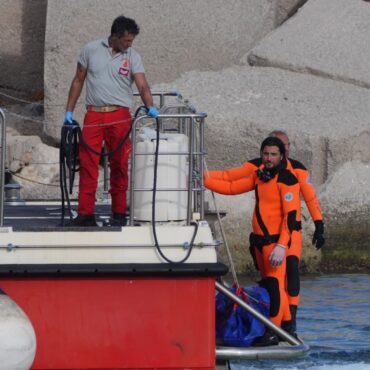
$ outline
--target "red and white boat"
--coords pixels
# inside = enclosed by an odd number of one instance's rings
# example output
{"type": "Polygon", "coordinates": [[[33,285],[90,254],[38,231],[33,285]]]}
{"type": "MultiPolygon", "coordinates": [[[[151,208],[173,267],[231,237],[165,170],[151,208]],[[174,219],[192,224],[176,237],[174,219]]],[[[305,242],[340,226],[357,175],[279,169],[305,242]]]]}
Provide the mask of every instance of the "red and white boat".
{"type": "MultiPolygon", "coordinates": [[[[60,202],[19,202],[13,199],[4,199],[4,154],[2,162],[0,209],[0,305],[0,368],[12,370],[35,369],[168,369],[214,370],[217,350],[221,359],[240,356],[240,349],[232,354],[222,349],[215,350],[215,281],[227,272],[228,268],[217,260],[217,248],[219,244],[214,238],[204,207],[203,170],[205,114],[192,111],[185,103],[165,105],[164,97],[174,93],[158,93],[161,100],[160,141],[148,127],[154,123],[145,115],[133,122],[130,188],[130,216],[126,227],[105,226],[111,208],[105,201],[97,204],[97,219],[99,227],[60,227],[60,202]],[[156,192],[155,209],[152,208],[153,192],[156,192]]],[[[3,118],[2,148],[6,147],[4,122],[3,118]]],[[[301,355],[308,349],[297,346],[296,355],[301,355]]],[[[255,348],[252,357],[258,358],[255,348]]],[[[244,358],[251,357],[244,353],[244,358]]]]}

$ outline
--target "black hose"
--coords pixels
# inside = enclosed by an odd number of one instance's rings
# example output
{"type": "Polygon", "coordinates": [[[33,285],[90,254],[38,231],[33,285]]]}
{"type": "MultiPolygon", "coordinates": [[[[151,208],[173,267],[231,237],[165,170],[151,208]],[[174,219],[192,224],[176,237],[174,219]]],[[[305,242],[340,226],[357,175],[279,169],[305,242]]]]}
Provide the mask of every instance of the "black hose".
{"type": "Polygon", "coordinates": [[[78,132],[75,127],[76,126],[63,125],[61,132],[61,142],[59,154],[60,181],[61,197],[62,206],[61,217],[61,225],[64,226],[65,210],[65,202],[67,201],[70,219],[72,220],[73,218],[70,202],[69,194],[72,194],[73,189],[73,185],[75,173],[79,170],[77,167],[78,139],[78,132]],[[69,171],[69,184],[67,184],[67,167],[69,171]]]}
{"type": "Polygon", "coordinates": [[[174,261],[165,256],[161,249],[159,245],[157,236],[155,223],[156,223],[155,219],[156,203],[157,181],[158,160],[159,154],[159,143],[160,139],[159,128],[159,121],[156,117],[156,143],[154,163],[153,189],[152,204],[152,230],[156,248],[161,257],[167,262],[177,264],[184,263],[190,256],[194,245],[194,241],[197,234],[198,228],[199,226],[197,222],[192,223],[195,227],[193,235],[190,244],[189,248],[184,258],[178,261],[174,261]]]}

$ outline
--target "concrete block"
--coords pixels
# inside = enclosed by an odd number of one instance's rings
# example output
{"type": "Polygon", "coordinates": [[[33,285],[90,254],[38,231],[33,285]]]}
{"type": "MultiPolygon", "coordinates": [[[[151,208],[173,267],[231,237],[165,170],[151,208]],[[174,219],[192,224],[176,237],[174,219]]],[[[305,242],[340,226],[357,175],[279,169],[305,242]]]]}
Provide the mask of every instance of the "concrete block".
{"type": "Polygon", "coordinates": [[[370,58],[370,51],[368,44],[370,29],[370,3],[360,0],[351,1],[343,0],[310,0],[300,9],[298,13],[266,37],[248,53],[249,64],[263,66],[271,66],[304,73],[309,73],[332,79],[346,82],[369,88],[370,84],[370,70],[367,62],[370,58]]]}
{"type": "Polygon", "coordinates": [[[320,189],[321,206],[325,215],[326,239],[326,244],[323,250],[323,258],[325,265],[327,271],[338,271],[339,268],[344,271],[359,272],[367,272],[370,265],[370,221],[368,216],[370,211],[370,203],[368,187],[370,180],[370,166],[368,161],[353,160],[353,161],[343,163],[341,167],[336,171],[320,189]]]}
{"type": "Polygon", "coordinates": [[[1,88],[10,87],[15,90],[27,91],[33,94],[40,93],[43,89],[44,44],[45,32],[46,10],[47,0],[39,0],[35,1],[23,0],[2,0],[0,3],[0,32],[1,36],[0,59],[0,74],[1,88]]]}
{"type": "Polygon", "coordinates": [[[276,15],[276,25],[279,25],[292,16],[307,0],[278,0],[277,4],[276,15]]]}
{"type": "MultiPolygon", "coordinates": [[[[234,0],[225,2],[221,0],[190,0],[186,1],[160,0],[143,0],[139,2],[134,0],[112,0],[108,1],[94,0],[49,0],[48,4],[45,49],[45,133],[56,141],[60,134],[60,126],[63,120],[68,91],[76,69],[77,57],[82,46],[89,41],[109,35],[112,21],[117,15],[124,14],[135,19],[139,25],[141,30],[133,46],[142,54],[147,76],[150,83],[166,82],[177,78],[187,70],[218,70],[237,63],[240,59],[257,41],[274,28],[276,2],[269,0],[234,0]]],[[[84,107],[84,92],[79,101],[75,116],[80,123],[83,119],[84,107]]]]}
{"type": "Polygon", "coordinates": [[[343,162],[361,157],[363,161],[370,161],[370,150],[366,144],[370,129],[368,124],[370,91],[367,89],[310,75],[306,75],[272,68],[236,67],[217,72],[190,72],[172,83],[156,85],[157,90],[179,90],[195,105],[198,110],[207,112],[206,129],[206,145],[208,152],[209,168],[221,168],[239,166],[246,160],[259,156],[260,143],[273,129],[282,129],[287,132],[292,143],[291,156],[301,161],[312,171],[314,183],[318,185],[324,183],[329,175],[335,172],[343,162]]]}

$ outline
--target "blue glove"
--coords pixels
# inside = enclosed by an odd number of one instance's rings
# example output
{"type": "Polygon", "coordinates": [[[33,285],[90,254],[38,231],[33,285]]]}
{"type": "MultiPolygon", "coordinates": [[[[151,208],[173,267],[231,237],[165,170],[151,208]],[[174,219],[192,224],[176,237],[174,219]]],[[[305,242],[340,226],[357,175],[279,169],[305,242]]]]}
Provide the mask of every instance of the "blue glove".
{"type": "Polygon", "coordinates": [[[72,125],[73,123],[73,112],[69,111],[68,110],[65,114],[64,120],[64,124],[67,125],[72,125]]]}
{"type": "Polygon", "coordinates": [[[160,113],[159,112],[157,108],[153,106],[152,106],[148,108],[147,107],[147,112],[148,116],[152,117],[153,118],[157,118],[160,113]]]}

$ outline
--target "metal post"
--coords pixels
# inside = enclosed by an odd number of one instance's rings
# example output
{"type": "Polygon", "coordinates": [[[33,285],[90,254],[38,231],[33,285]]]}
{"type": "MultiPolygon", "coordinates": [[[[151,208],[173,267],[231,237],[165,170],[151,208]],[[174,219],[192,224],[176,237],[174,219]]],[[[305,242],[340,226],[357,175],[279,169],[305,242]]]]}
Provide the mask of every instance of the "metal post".
{"type": "Polygon", "coordinates": [[[191,220],[192,216],[192,207],[193,179],[193,154],[194,142],[193,140],[194,118],[190,118],[189,137],[189,163],[188,184],[188,201],[187,206],[188,204],[187,217],[187,225],[190,225],[191,220]]]}
{"type": "Polygon", "coordinates": [[[200,155],[198,159],[199,161],[199,173],[200,179],[199,183],[200,191],[199,189],[200,207],[200,216],[202,220],[204,219],[205,215],[204,205],[205,201],[204,184],[204,180],[203,176],[204,172],[204,154],[205,156],[204,149],[204,118],[201,118],[199,124],[199,149],[200,155]]]}
{"type": "Polygon", "coordinates": [[[132,124],[131,139],[131,148],[130,165],[131,163],[130,172],[130,193],[129,191],[130,199],[130,207],[129,224],[131,227],[134,223],[134,198],[135,186],[134,179],[135,167],[136,145],[136,125],[138,121],[139,120],[135,120],[132,124]]]}
{"type": "Polygon", "coordinates": [[[6,144],[6,130],[5,115],[2,109],[0,109],[1,125],[1,152],[0,173],[0,227],[4,226],[3,225],[4,219],[4,196],[5,174],[5,166],[6,144]]]}
{"type": "Polygon", "coordinates": [[[160,108],[164,106],[165,100],[164,94],[160,94],[160,108]]]}

